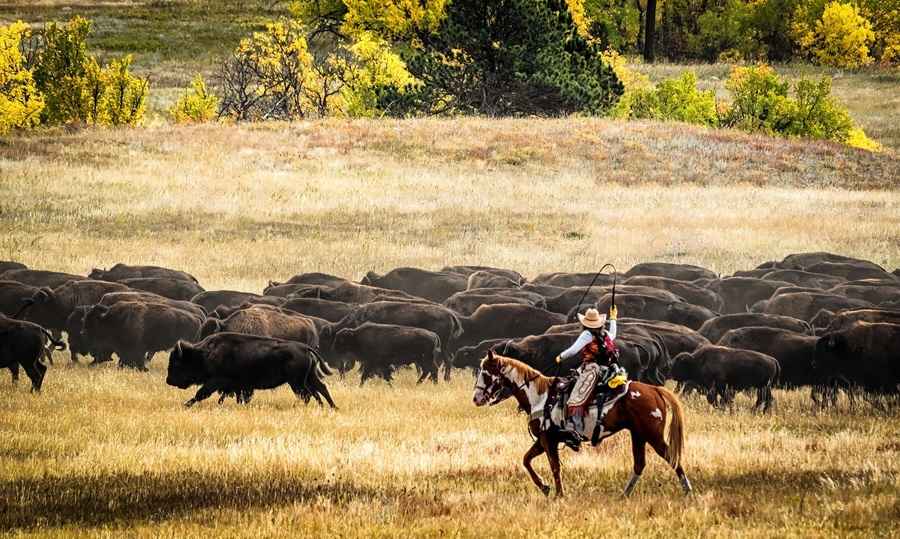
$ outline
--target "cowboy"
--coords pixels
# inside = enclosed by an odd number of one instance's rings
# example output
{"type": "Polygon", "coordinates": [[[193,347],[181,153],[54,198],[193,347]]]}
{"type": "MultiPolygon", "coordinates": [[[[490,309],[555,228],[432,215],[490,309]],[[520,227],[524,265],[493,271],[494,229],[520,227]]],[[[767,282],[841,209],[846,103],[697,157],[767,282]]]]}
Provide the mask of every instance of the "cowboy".
{"type": "Polygon", "coordinates": [[[602,315],[594,308],[588,309],[584,315],[577,314],[583,330],[574,343],[555,358],[557,363],[580,354],[582,365],[576,370],[577,376],[572,392],[566,405],[567,413],[566,427],[563,432],[566,444],[577,452],[580,447],[580,442],[586,439],[583,435],[584,425],[584,414],[590,404],[599,380],[603,377],[604,383],[601,389],[601,400],[598,404],[598,422],[601,418],[602,406],[608,394],[607,387],[612,388],[618,387],[624,380],[624,370],[618,364],[619,351],[614,341],[617,333],[617,307],[611,306],[609,313],[609,330],[606,329],[607,315],[602,315]]]}

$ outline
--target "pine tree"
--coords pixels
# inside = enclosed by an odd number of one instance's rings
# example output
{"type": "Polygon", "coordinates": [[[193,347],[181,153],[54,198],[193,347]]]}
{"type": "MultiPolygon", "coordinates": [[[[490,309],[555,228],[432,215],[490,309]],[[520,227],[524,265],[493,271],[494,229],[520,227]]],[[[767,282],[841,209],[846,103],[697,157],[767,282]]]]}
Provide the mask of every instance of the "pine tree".
{"type": "Polygon", "coordinates": [[[407,61],[408,70],[422,83],[400,96],[395,94],[381,96],[386,101],[397,100],[382,107],[393,112],[425,111],[432,112],[476,113],[490,115],[557,115],[577,112],[602,113],[614,104],[624,89],[611,67],[602,61],[599,48],[582,37],[564,0],[455,0],[437,31],[419,36],[421,46],[409,49],[407,61]]]}

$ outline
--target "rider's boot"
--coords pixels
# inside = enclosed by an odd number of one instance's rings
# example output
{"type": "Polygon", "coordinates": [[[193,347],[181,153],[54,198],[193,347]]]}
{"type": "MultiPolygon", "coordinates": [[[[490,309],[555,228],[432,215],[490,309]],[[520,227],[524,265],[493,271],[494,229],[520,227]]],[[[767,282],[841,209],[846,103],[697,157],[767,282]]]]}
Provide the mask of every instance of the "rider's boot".
{"type": "Polygon", "coordinates": [[[581,443],[584,439],[582,432],[584,431],[583,416],[579,414],[569,418],[566,423],[566,429],[561,431],[562,441],[571,449],[577,453],[580,449],[581,443]]]}

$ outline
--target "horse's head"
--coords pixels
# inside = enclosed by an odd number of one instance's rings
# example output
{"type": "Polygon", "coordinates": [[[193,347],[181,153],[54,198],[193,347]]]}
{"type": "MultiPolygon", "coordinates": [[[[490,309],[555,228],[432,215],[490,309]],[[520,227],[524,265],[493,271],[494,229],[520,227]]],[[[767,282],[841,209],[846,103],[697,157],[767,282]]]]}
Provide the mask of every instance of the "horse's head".
{"type": "Polygon", "coordinates": [[[480,368],[476,376],[473,398],[473,401],[476,406],[483,406],[487,404],[493,405],[502,401],[511,396],[511,392],[505,383],[505,379],[503,375],[503,363],[501,358],[494,355],[492,351],[488,349],[488,356],[482,360],[480,368]]]}

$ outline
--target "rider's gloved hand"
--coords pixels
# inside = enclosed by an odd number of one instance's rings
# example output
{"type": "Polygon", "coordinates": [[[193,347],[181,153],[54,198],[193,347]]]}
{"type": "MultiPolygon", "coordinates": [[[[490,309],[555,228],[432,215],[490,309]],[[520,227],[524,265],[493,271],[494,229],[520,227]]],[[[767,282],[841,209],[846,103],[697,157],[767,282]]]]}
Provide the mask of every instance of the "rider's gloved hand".
{"type": "Polygon", "coordinates": [[[612,305],[610,308],[609,313],[609,319],[612,320],[617,320],[618,311],[616,306],[612,305]]]}
{"type": "Polygon", "coordinates": [[[561,363],[562,359],[558,354],[555,358],[555,362],[558,364],[561,363]]]}

